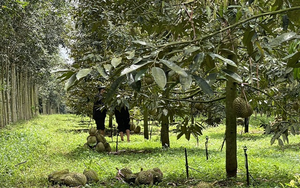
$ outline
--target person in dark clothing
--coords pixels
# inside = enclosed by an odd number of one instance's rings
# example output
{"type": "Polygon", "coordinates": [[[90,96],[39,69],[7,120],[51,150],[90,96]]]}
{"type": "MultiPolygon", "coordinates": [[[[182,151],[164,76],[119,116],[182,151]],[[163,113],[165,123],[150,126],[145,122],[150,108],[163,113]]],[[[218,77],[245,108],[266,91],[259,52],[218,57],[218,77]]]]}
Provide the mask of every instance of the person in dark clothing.
{"type": "Polygon", "coordinates": [[[93,118],[95,121],[97,126],[97,130],[99,130],[102,135],[105,135],[105,121],[107,110],[104,104],[103,100],[103,96],[105,92],[105,88],[103,87],[99,87],[98,89],[99,93],[95,96],[95,100],[93,108],[93,118]]]}
{"type": "Polygon", "coordinates": [[[127,138],[127,142],[130,142],[130,116],[128,108],[125,106],[124,106],[120,108],[115,108],[115,112],[116,122],[118,123],[118,127],[117,128],[120,134],[121,140],[124,141],[124,133],[126,133],[127,138]]]}

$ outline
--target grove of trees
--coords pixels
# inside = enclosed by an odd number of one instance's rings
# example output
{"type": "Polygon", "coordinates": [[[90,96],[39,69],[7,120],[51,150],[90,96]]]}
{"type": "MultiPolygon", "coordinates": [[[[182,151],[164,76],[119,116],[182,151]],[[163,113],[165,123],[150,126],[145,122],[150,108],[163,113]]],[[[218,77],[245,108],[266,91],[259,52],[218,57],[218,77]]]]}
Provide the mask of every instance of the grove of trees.
{"type": "Polygon", "coordinates": [[[62,36],[64,29],[65,5],[65,1],[56,0],[42,1],[33,0],[27,1],[4,0],[0,2],[0,67],[1,71],[0,78],[0,128],[8,124],[21,120],[27,120],[38,114],[39,109],[44,113],[49,113],[56,112],[57,106],[53,105],[54,103],[49,100],[49,96],[56,92],[48,85],[51,74],[50,72],[53,66],[57,65],[59,59],[58,54],[59,44],[63,44],[62,36]]]}
{"type": "MultiPolygon", "coordinates": [[[[99,85],[106,85],[109,89],[106,98],[106,103],[112,108],[121,103],[130,107],[139,106],[146,120],[150,112],[154,112],[161,125],[161,141],[163,147],[170,147],[169,132],[169,125],[174,121],[174,117],[182,117],[181,127],[178,138],[183,135],[188,139],[192,135],[201,135],[201,126],[194,122],[192,113],[194,104],[200,103],[208,109],[208,114],[218,106],[221,111],[225,106],[226,128],[226,169],[228,177],[235,177],[237,172],[236,145],[236,116],[233,107],[233,101],[237,96],[241,96],[250,102],[255,111],[264,113],[274,111],[285,119],[296,120],[298,110],[286,107],[297,102],[298,95],[291,96],[291,91],[297,93],[299,73],[299,17],[300,3],[295,0],[274,0],[266,1],[256,0],[196,1],[192,0],[188,1],[126,1],[122,0],[110,1],[76,1],[72,15],[74,31],[69,35],[70,39],[69,48],[74,62],[68,70],[61,70],[62,76],[66,82],[66,89],[74,90],[72,95],[76,95],[76,84],[90,85],[95,88],[99,85]]],[[[83,98],[91,98],[95,89],[88,90],[83,98]]]]}
{"type": "Polygon", "coordinates": [[[65,82],[65,88],[68,92],[67,103],[75,113],[90,116],[94,96],[99,85],[107,86],[106,103],[112,110],[118,105],[123,104],[131,108],[138,106],[144,117],[144,137],[149,138],[147,121],[149,117],[158,120],[161,127],[161,147],[171,147],[169,136],[169,125],[179,120],[178,138],[184,135],[187,140],[192,136],[201,136],[203,126],[194,120],[195,109],[207,116],[207,122],[219,122],[218,119],[226,118],[226,171],[228,177],[235,177],[237,172],[236,113],[233,106],[234,99],[240,96],[250,103],[256,113],[266,113],[280,116],[283,120],[291,122],[273,138],[280,143],[288,139],[282,133],[288,129],[293,130],[298,127],[298,108],[300,71],[299,61],[300,53],[299,48],[300,4],[299,0],[209,0],[205,1],[187,0],[156,0],[152,1],[120,0],[109,1],[89,0],[76,0],[68,2],[72,7],[66,11],[64,1],[57,0],[39,1],[6,1],[0,5],[1,37],[0,57],[1,61],[1,116],[1,126],[19,119],[26,119],[32,117],[38,104],[36,91],[39,84],[45,86],[43,79],[50,76],[50,70],[57,62],[56,57],[59,44],[66,46],[70,51],[70,55],[74,62],[72,64],[64,65],[55,71],[60,81],[65,82]]]}

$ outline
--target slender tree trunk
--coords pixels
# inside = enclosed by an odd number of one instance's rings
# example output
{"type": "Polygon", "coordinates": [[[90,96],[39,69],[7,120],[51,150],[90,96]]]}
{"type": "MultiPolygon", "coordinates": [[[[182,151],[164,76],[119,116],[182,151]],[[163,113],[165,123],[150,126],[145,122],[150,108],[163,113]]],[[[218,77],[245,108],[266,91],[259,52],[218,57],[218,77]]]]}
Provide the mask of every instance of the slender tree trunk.
{"type": "Polygon", "coordinates": [[[12,117],[12,122],[16,122],[18,120],[17,111],[17,80],[16,71],[16,67],[15,63],[12,63],[11,68],[11,101],[12,117]]]}
{"type": "Polygon", "coordinates": [[[12,118],[11,101],[11,83],[10,85],[11,80],[10,71],[11,73],[10,66],[7,62],[6,67],[6,83],[7,87],[6,92],[6,96],[5,100],[6,98],[7,114],[7,120],[8,120],[7,124],[8,124],[12,122],[12,118]]]}
{"type": "MultiPolygon", "coordinates": [[[[162,147],[170,147],[169,130],[169,120],[170,112],[168,112],[165,116],[164,112],[162,112],[161,119],[162,124],[160,125],[162,126],[161,129],[161,137],[162,147]]],[[[169,88],[164,91],[163,96],[165,98],[169,98],[169,92],[170,88],[169,88]]],[[[166,110],[169,105],[168,106],[168,102],[167,100],[165,104],[166,110]]]]}
{"type": "Polygon", "coordinates": [[[148,121],[149,111],[147,107],[145,105],[143,111],[143,116],[144,130],[144,137],[145,139],[149,139],[149,130],[148,121]]]}
{"type": "MultiPolygon", "coordinates": [[[[237,173],[237,146],[236,135],[237,129],[236,120],[236,116],[235,112],[233,108],[233,101],[236,97],[237,93],[236,94],[237,88],[237,87],[234,81],[231,77],[227,76],[226,89],[226,134],[225,132],[226,138],[226,167],[227,177],[236,177],[237,173]]],[[[237,68],[230,65],[227,65],[227,69],[236,72],[237,68]]],[[[237,63],[236,57],[230,57],[228,58],[232,60],[237,63]]]]}
{"type": "Polygon", "coordinates": [[[3,62],[1,62],[1,65],[0,69],[1,67],[0,82],[0,127],[4,127],[5,126],[4,117],[5,117],[4,114],[4,69],[3,62]]]}

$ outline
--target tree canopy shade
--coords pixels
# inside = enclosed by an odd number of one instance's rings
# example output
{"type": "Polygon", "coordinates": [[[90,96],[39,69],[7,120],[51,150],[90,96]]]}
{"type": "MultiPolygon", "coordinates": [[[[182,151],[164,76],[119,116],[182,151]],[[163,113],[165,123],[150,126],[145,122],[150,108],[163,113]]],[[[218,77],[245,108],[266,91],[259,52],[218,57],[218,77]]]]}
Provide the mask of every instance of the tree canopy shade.
{"type": "Polygon", "coordinates": [[[237,165],[236,154],[236,116],[232,105],[235,98],[241,94],[243,98],[252,97],[251,105],[257,109],[265,108],[261,102],[266,100],[256,91],[265,90],[269,97],[273,91],[271,86],[277,87],[279,82],[296,86],[299,82],[293,82],[297,77],[299,70],[299,16],[300,5],[298,0],[280,0],[264,1],[260,0],[222,1],[217,0],[213,1],[139,1],[127,0],[105,1],[87,0],[78,2],[74,8],[73,17],[75,31],[70,34],[70,43],[71,55],[75,62],[69,70],[63,70],[63,77],[66,81],[66,89],[71,88],[80,82],[89,80],[93,87],[102,84],[109,86],[106,101],[112,108],[117,104],[147,106],[150,110],[155,110],[156,116],[161,123],[161,136],[162,146],[170,146],[168,131],[169,125],[175,115],[179,116],[191,123],[183,123],[181,133],[188,139],[190,134],[201,135],[201,127],[197,127],[187,116],[191,111],[188,107],[187,99],[195,103],[207,103],[207,101],[217,101],[221,98],[226,98],[226,103],[218,103],[226,106],[226,169],[228,177],[236,176],[237,165]],[[255,88],[255,92],[248,92],[255,88]]]}
{"type": "Polygon", "coordinates": [[[64,23],[63,19],[64,11],[64,1],[55,0],[43,1],[34,1],[36,0],[26,1],[4,0],[0,2],[0,41],[1,45],[0,50],[0,58],[1,78],[0,82],[1,90],[0,97],[1,101],[0,108],[1,117],[0,126],[2,127],[12,122],[19,120],[28,119],[32,117],[37,113],[38,107],[38,91],[42,83],[46,83],[47,79],[50,75],[50,69],[54,64],[53,60],[58,48],[58,44],[62,44],[62,39],[61,34],[64,29],[64,23]]]}

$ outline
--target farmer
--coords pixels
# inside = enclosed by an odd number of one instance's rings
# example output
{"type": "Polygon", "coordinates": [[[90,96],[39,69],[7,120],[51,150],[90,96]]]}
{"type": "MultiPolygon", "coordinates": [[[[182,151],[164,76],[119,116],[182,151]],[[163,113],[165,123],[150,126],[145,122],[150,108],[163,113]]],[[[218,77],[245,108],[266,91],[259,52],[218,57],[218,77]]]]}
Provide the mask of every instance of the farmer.
{"type": "Polygon", "coordinates": [[[93,108],[93,118],[95,121],[97,126],[97,130],[100,131],[100,134],[105,135],[105,121],[107,110],[105,106],[103,101],[104,97],[105,89],[104,87],[99,87],[98,89],[98,93],[95,97],[95,100],[93,108]]]}
{"type": "Polygon", "coordinates": [[[121,140],[124,141],[124,133],[126,133],[127,138],[127,142],[130,142],[130,123],[129,125],[130,119],[130,115],[127,107],[125,106],[115,107],[115,114],[116,120],[118,124],[118,126],[117,128],[120,134],[121,140]]]}

